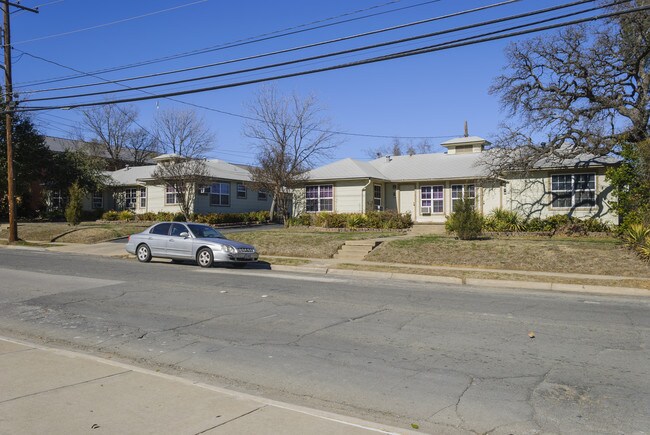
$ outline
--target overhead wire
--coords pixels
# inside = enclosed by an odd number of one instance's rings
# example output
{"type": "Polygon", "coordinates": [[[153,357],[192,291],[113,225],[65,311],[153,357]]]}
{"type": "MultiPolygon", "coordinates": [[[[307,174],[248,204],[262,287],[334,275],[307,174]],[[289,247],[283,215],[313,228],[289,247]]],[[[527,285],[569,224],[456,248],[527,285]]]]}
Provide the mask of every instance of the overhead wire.
{"type": "MultiPolygon", "coordinates": [[[[433,37],[510,21],[542,14],[586,3],[592,3],[596,0],[580,0],[571,3],[537,10],[525,13],[513,15],[438,31],[379,43],[296,59],[232,71],[153,84],[125,87],[127,88],[67,95],[37,98],[31,98],[25,101],[33,102],[47,101],[113,94],[126,92],[133,90],[149,89],[158,87],[175,85],[253,72],[317,60],[379,48],[433,37]]],[[[516,26],[496,31],[499,32],[508,31],[527,26],[537,25],[546,22],[565,18],[594,11],[603,8],[600,6],[591,8],[516,26]]],[[[490,32],[469,38],[487,36],[495,32],[490,32]]],[[[466,38],[444,43],[444,44],[459,42],[468,39],[466,38]]],[[[631,0],[620,0],[614,4],[629,2],[631,0]]],[[[121,82],[116,80],[116,84],[121,82]]]]}
{"type": "MultiPolygon", "coordinates": [[[[350,15],[385,6],[389,4],[396,3],[402,0],[395,0],[355,11],[324,19],[318,20],[308,24],[304,24],[243,39],[210,47],[185,52],[141,62],[93,71],[92,73],[98,74],[118,71],[152,64],[206,53],[221,50],[247,45],[293,35],[332,26],[404,10],[442,1],[443,0],[429,0],[412,5],[393,9],[387,11],[370,14],[355,18],[338,21],[325,25],[310,27],[296,31],[293,29],[299,29],[307,25],[324,22],[350,15]]],[[[17,85],[33,85],[46,84],[84,77],[84,74],[17,83],[17,85]]]]}
{"type": "Polygon", "coordinates": [[[47,110],[57,108],[64,108],[68,109],[93,106],[124,103],[185,95],[238,87],[289,78],[303,76],[375,63],[429,53],[478,44],[535,33],[587,22],[600,20],[611,17],[649,10],[650,6],[641,6],[621,11],[617,11],[535,28],[475,39],[462,42],[441,45],[437,44],[377,57],[320,68],[244,81],[181,91],[157,94],[141,97],[133,97],[120,99],[71,104],[67,105],[19,107],[8,112],[21,112],[47,110]]]}
{"type": "MultiPolygon", "coordinates": [[[[396,30],[432,22],[456,17],[497,7],[502,6],[521,1],[522,0],[506,0],[500,2],[471,9],[469,9],[403,24],[370,31],[303,45],[249,56],[207,64],[178,69],[107,81],[66,86],[54,88],[42,89],[32,89],[21,92],[30,93],[30,94],[82,88],[112,84],[144,79],[214,67],[283,54],[345,41],[396,30]]],[[[580,4],[597,0],[581,0],[573,4],[580,4]]],[[[31,55],[21,50],[19,51],[24,54],[31,55]]]]}

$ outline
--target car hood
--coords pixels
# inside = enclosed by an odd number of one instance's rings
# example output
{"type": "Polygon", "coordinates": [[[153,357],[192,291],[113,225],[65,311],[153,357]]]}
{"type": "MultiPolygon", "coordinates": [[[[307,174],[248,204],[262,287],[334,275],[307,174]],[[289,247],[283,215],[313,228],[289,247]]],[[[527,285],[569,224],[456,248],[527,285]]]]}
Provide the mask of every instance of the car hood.
{"type": "Polygon", "coordinates": [[[227,239],[205,238],[197,238],[196,240],[210,244],[215,244],[226,245],[231,246],[237,249],[244,248],[250,248],[255,249],[252,245],[227,239]]]}

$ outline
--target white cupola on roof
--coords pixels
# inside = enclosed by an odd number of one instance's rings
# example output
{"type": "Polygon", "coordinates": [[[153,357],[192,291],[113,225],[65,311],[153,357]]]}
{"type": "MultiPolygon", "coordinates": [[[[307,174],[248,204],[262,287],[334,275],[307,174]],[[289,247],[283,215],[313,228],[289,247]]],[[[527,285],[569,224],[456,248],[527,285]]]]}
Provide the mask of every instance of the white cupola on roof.
{"type": "Polygon", "coordinates": [[[448,149],[447,154],[455,154],[478,153],[482,152],[486,146],[492,144],[485,139],[477,136],[469,136],[468,131],[467,122],[465,122],[465,133],[463,137],[455,138],[441,143],[442,146],[448,149]]]}

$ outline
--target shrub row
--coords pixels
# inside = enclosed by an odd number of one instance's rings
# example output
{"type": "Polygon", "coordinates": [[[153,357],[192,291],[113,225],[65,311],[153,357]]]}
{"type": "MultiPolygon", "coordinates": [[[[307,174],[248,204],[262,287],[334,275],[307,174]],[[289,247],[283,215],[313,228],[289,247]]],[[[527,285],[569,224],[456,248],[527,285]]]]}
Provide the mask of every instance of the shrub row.
{"type": "MultiPolygon", "coordinates": [[[[193,214],[189,217],[192,222],[204,223],[212,225],[242,223],[246,224],[251,223],[263,223],[269,220],[269,211],[255,211],[257,212],[239,213],[225,213],[193,214]]],[[[169,212],[147,212],[136,215],[133,211],[125,210],[123,211],[107,211],[101,215],[101,220],[112,221],[172,221],[181,222],[186,220],[183,214],[179,212],[175,213],[169,212]]]]}
{"type": "Polygon", "coordinates": [[[314,213],[306,213],[296,217],[287,219],[286,224],[289,226],[310,226],[328,228],[336,228],[357,229],[361,228],[384,229],[406,229],[413,225],[410,214],[401,214],[394,211],[370,211],[365,214],[357,213],[332,213],[328,212],[314,213]]]}

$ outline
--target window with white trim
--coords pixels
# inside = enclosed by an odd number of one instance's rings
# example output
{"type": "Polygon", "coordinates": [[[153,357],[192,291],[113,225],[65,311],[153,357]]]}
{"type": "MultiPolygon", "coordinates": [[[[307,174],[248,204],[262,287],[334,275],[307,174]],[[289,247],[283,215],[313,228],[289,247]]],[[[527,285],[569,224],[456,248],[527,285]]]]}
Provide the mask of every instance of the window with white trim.
{"type": "Polygon", "coordinates": [[[215,183],[210,186],[210,206],[230,206],[230,183],[224,182],[218,182],[220,183],[215,183]]]}
{"type": "Polygon", "coordinates": [[[61,210],[65,209],[67,202],[67,195],[65,195],[65,191],[61,189],[55,189],[50,192],[49,205],[50,210],[61,210]]]}
{"type": "Polygon", "coordinates": [[[181,195],[174,186],[166,186],[165,203],[167,205],[171,205],[178,204],[180,203],[181,195]]]}
{"type": "Polygon", "coordinates": [[[247,191],[246,187],[244,183],[237,183],[236,187],[236,191],[237,199],[246,199],[247,197],[247,191]]]}
{"type": "Polygon", "coordinates": [[[556,208],[587,207],[595,205],[595,174],[557,174],[551,176],[551,184],[552,206],[556,208]]]}
{"type": "Polygon", "coordinates": [[[92,209],[103,209],[104,205],[103,204],[103,193],[101,192],[93,192],[92,199],[92,209]]]}
{"type": "Polygon", "coordinates": [[[381,210],[382,208],[382,186],[380,185],[374,185],[373,188],[373,202],[374,210],[381,210]]]}
{"type": "Polygon", "coordinates": [[[333,185],[317,185],[313,186],[306,186],[306,211],[310,212],[333,211],[333,185]]]}
{"type": "Polygon", "coordinates": [[[436,185],[432,186],[421,186],[421,210],[422,214],[440,213],[444,213],[444,189],[442,185],[436,185]]]}
{"type": "Polygon", "coordinates": [[[141,187],[140,190],[140,195],[139,199],[140,203],[140,208],[146,208],[147,204],[147,191],[146,187],[141,187]]]}
{"type": "Polygon", "coordinates": [[[133,210],[136,208],[137,194],[138,189],[134,188],[127,188],[124,192],[124,205],[126,210],[133,210]]]}
{"type": "Polygon", "coordinates": [[[452,212],[454,212],[457,204],[459,200],[464,199],[470,200],[475,207],[475,187],[472,183],[467,185],[452,185],[451,190],[452,212]]]}
{"type": "Polygon", "coordinates": [[[257,199],[261,201],[267,201],[268,197],[268,195],[266,191],[258,191],[257,195],[257,199]]]}

